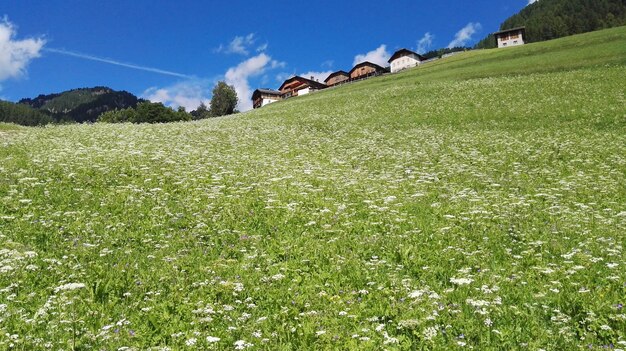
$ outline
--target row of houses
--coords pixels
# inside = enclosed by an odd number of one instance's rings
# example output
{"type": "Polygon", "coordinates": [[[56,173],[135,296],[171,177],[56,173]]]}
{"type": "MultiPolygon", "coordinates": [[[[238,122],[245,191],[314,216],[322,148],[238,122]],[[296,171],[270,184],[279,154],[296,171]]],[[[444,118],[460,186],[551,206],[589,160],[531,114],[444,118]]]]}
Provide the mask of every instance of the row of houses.
{"type": "Polygon", "coordinates": [[[312,78],[307,78],[299,76],[295,76],[285,80],[278,90],[267,89],[269,88],[255,90],[252,95],[253,107],[258,108],[273,102],[292,97],[304,95],[311,92],[375,76],[378,76],[389,72],[394,73],[407,68],[418,66],[424,59],[422,56],[408,49],[402,49],[395,52],[388,61],[390,67],[383,67],[379,65],[368,61],[362,62],[356,65],[348,72],[341,70],[331,73],[322,83],[312,78]]]}
{"type": "MultiPolygon", "coordinates": [[[[292,77],[284,81],[278,90],[273,90],[268,88],[255,90],[252,95],[253,108],[258,108],[274,102],[296,96],[304,95],[314,91],[320,90],[346,83],[384,74],[389,72],[394,73],[410,68],[418,66],[426,61],[424,57],[410,50],[404,48],[395,52],[388,61],[390,67],[383,67],[368,61],[362,62],[356,65],[348,72],[341,70],[331,73],[322,83],[314,79],[314,77],[308,78],[297,76],[292,77]]],[[[494,33],[499,47],[515,46],[524,44],[525,28],[520,27],[494,33]]]]}

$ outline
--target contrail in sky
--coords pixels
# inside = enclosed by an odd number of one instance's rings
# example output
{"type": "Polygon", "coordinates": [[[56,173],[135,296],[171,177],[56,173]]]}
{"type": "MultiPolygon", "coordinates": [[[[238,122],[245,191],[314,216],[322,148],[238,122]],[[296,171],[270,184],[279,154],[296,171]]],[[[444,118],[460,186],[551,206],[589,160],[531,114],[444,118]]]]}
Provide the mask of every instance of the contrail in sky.
{"type": "Polygon", "coordinates": [[[166,75],[189,79],[195,79],[196,77],[180,73],[155,68],[126,63],[106,58],[98,57],[91,55],[75,52],[62,49],[48,48],[44,48],[44,51],[69,56],[115,65],[133,69],[156,73],[166,75]]]}

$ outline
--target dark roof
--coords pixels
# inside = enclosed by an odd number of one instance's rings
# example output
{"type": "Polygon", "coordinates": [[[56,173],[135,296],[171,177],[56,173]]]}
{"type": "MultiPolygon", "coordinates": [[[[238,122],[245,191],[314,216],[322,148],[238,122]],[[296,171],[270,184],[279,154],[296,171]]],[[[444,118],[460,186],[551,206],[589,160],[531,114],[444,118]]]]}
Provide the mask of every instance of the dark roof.
{"type": "Polygon", "coordinates": [[[392,63],[390,62],[400,57],[408,55],[414,55],[418,57],[420,61],[425,61],[424,57],[416,52],[414,52],[408,49],[401,49],[395,52],[391,56],[387,62],[392,63]]]}
{"type": "Polygon", "coordinates": [[[325,84],[309,79],[299,76],[295,76],[293,77],[288,79],[284,81],[282,85],[280,86],[279,90],[282,90],[287,84],[297,80],[308,85],[313,88],[318,89],[323,89],[327,87],[325,84]]]}
{"type": "Polygon", "coordinates": [[[340,71],[333,72],[323,81],[326,82],[332,78],[336,76],[341,75],[349,76],[349,73],[342,70],[338,70],[340,71]]]}
{"type": "Polygon", "coordinates": [[[263,93],[268,94],[275,95],[279,95],[282,93],[279,91],[274,90],[267,88],[258,88],[260,89],[256,89],[255,92],[263,93]]]}
{"type": "Polygon", "coordinates": [[[258,96],[262,94],[265,94],[279,96],[281,95],[281,92],[269,89],[263,88],[259,88],[261,89],[257,89],[253,92],[252,97],[253,100],[258,96]]]}
{"type": "Polygon", "coordinates": [[[383,71],[387,71],[387,69],[383,67],[368,61],[364,61],[356,65],[350,70],[349,74],[350,74],[357,69],[364,66],[369,66],[373,67],[377,70],[383,71]]]}
{"type": "Polygon", "coordinates": [[[517,27],[504,30],[503,30],[493,33],[494,36],[497,36],[499,34],[521,30],[525,32],[525,26],[520,26],[522,27],[517,27]]]}

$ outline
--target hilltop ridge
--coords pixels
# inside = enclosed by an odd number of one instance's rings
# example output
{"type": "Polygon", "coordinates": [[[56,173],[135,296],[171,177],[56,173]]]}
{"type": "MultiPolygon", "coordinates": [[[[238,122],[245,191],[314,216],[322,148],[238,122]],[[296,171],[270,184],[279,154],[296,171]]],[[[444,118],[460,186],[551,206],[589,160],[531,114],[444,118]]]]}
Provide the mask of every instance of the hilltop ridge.
{"type": "MultiPolygon", "coordinates": [[[[536,42],[554,39],[576,34],[626,25],[626,1],[622,0],[538,0],[527,6],[517,13],[503,21],[498,29],[503,30],[522,26],[526,27],[526,42],[536,42]]],[[[497,47],[494,36],[490,34],[475,45],[476,49],[497,47]]]]}
{"type": "Polygon", "coordinates": [[[82,88],[74,89],[58,93],[46,94],[42,94],[34,98],[25,98],[20,100],[18,104],[26,105],[31,107],[51,116],[54,120],[63,121],[86,122],[95,122],[100,114],[115,109],[122,109],[130,107],[134,107],[143,100],[126,91],[117,91],[108,87],[100,86],[90,88],[82,88]]]}

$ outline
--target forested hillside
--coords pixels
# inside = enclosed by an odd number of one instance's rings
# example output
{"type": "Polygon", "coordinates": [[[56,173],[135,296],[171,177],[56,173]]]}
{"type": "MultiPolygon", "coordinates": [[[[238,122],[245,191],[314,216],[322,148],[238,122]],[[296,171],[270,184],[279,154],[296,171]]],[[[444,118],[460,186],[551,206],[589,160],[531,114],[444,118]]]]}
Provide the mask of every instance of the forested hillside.
{"type": "MultiPolygon", "coordinates": [[[[500,26],[500,30],[522,26],[526,26],[526,42],[535,42],[554,39],[570,35],[619,26],[626,25],[626,0],[539,0],[504,21],[500,26]]],[[[495,38],[490,34],[478,43],[474,48],[496,48],[495,38]]]]}
{"type": "MultiPolygon", "coordinates": [[[[22,105],[27,105],[48,115],[55,121],[62,122],[95,122],[102,113],[112,110],[134,107],[142,100],[132,94],[125,91],[116,91],[107,87],[95,87],[93,88],[86,88],[74,89],[60,93],[45,95],[40,95],[32,99],[23,99],[18,102],[22,105]]],[[[23,124],[18,122],[13,123],[23,124]]]]}
{"type": "Polygon", "coordinates": [[[0,101],[0,122],[4,122],[30,126],[44,125],[51,123],[79,123],[100,121],[114,123],[124,122],[141,123],[161,123],[177,121],[195,120],[226,115],[239,112],[235,109],[238,99],[234,87],[228,85],[223,82],[219,82],[212,92],[211,109],[202,103],[195,111],[187,112],[182,106],[175,110],[158,102],[152,102],[139,98],[127,91],[116,91],[107,87],[99,87],[74,89],[63,92],[23,99],[16,103],[5,101],[0,101]]]}

